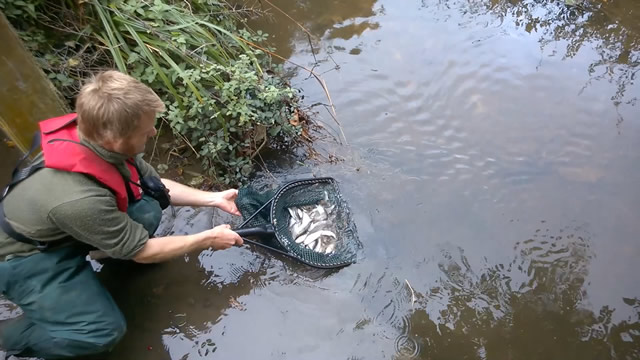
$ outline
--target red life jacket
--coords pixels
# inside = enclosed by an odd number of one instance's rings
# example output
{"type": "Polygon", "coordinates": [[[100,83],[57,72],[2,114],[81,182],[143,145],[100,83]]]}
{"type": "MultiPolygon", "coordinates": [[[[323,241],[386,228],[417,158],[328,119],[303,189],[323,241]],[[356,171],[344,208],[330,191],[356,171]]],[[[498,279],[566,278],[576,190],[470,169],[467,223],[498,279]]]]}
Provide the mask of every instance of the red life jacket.
{"type": "MultiPolygon", "coordinates": [[[[86,146],[79,144],[80,140],[77,133],[77,114],[72,113],[66,115],[41,121],[39,125],[41,132],[41,140],[45,167],[65,171],[80,173],[90,176],[108,188],[115,194],[118,208],[122,213],[127,211],[129,201],[126,185],[130,188],[135,200],[139,200],[142,196],[141,188],[126,181],[114,165],[101,158],[86,146]]],[[[130,180],[139,184],[139,173],[133,164],[134,159],[126,162],[131,175],[130,180]]]]}

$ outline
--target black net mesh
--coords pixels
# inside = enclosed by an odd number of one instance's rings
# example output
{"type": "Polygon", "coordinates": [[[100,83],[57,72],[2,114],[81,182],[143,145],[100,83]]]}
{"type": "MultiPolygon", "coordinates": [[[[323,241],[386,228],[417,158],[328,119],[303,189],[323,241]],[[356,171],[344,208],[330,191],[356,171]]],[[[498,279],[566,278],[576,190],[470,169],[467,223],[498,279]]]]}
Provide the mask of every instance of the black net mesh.
{"type": "Polygon", "coordinates": [[[269,245],[273,246],[312,266],[323,267],[338,267],[347,265],[356,261],[357,252],[361,247],[355,224],[351,216],[347,203],[342,196],[335,180],[331,178],[319,178],[317,179],[299,180],[286,184],[276,191],[259,192],[250,187],[240,188],[236,203],[244,219],[251,217],[259,208],[275,196],[272,203],[261,211],[251,220],[242,227],[247,228],[271,223],[276,231],[276,235],[269,245]],[[332,229],[336,235],[336,243],[334,251],[329,254],[317,252],[295,242],[289,230],[289,221],[291,217],[287,208],[321,204],[327,201],[331,206],[335,205],[333,212],[332,229]]]}

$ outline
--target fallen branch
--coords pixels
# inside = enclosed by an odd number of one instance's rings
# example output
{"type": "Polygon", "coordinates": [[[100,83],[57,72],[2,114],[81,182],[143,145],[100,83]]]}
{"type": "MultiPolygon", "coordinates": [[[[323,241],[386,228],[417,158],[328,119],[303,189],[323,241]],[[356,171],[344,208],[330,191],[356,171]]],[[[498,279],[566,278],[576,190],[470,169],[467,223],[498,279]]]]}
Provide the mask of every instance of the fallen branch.
{"type": "Polygon", "coordinates": [[[405,281],[411,292],[412,300],[412,302],[411,303],[413,308],[416,299],[414,291],[407,279],[405,279],[405,281]]]}

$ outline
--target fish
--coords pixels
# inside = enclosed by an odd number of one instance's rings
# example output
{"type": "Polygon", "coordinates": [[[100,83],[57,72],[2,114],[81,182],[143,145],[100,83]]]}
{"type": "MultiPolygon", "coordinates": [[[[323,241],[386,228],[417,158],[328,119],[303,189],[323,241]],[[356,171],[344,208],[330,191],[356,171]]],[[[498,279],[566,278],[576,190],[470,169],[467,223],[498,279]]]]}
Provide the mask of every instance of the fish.
{"type": "Polygon", "coordinates": [[[300,221],[301,218],[298,215],[295,208],[287,208],[288,211],[292,219],[296,221],[300,221]]]}
{"type": "Polygon", "coordinates": [[[304,245],[305,244],[301,244],[308,249],[314,250],[312,249],[315,247],[317,242],[321,240],[316,240],[314,241],[310,244],[304,245]]]}
{"type": "Polygon", "coordinates": [[[334,210],[336,205],[334,204],[335,205],[325,207],[325,210],[327,214],[331,215],[333,213],[333,209],[334,210]]]}
{"type": "Polygon", "coordinates": [[[309,233],[324,229],[325,228],[329,227],[330,223],[327,221],[326,220],[322,221],[316,222],[311,225],[308,230],[309,233]]]}
{"type": "Polygon", "coordinates": [[[316,204],[288,208],[289,215],[291,216],[289,223],[289,230],[294,241],[299,245],[319,253],[328,254],[333,253],[336,247],[337,235],[332,231],[334,227],[333,223],[335,219],[334,209],[336,205],[329,204],[329,197],[326,191],[324,199],[316,204]]]}
{"type": "Polygon", "coordinates": [[[336,243],[330,243],[326,248],[324,252],[327,254],[333,253],[334,249],[335,251],[336,243]]]}
{"type": "Polygon", "coordinates": [[[291,230],[291,234],[294,239],[298,238],[298,236],[305,232],[308,229],[312,222],[311,218],[305,213],[303,213],[303,215],[299,223],[294,224],[294,225],[291,230]]]}
{"type": "Polygon", "coordinates": [[[318,205],[309,213],[309,215],[313,221],[320,222],[318,221],[323,221],[327,219],[327,214],[325,210],[322,206],[318,205]]]}
{"type": "Polygon", "coordinates": [[[295,242],[299,244],[304,242],[304,241],[308,235],[308,232],[307,234],[303,234],[299,236],[296,239],[295,237],[295,242]]]}
{"type": "Polygon", "coordinates": [[[303,243],[306,245],[309,244],[318,239],[323,235],[332,236],[330,237],[336,238],[336,236],[333,232],[325,230],[321,230],[314,233],[309,234],[306,238],[303,243]]]}

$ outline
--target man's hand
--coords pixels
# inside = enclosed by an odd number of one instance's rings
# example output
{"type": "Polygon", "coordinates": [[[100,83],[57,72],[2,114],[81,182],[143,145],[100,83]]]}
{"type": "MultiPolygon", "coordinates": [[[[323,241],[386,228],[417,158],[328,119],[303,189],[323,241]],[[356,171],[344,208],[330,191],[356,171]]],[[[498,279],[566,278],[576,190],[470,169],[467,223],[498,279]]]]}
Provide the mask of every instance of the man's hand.
{"type": "Polygon", "coordinates": [[[149,239],[143,248],[134,256],[133,260],[140,263],[153,263],[163,261],[183,255],[192,251],[200,251],[204,249],[212,248],[216,250],[221,250],[229,248],[235,245],[242,245],[244,240],[235,232],[230,229],[230,225],[218,225],[212,229],[191,235],[170,236],[154,238],[149,239]]]}
{"type": "Polygon", "coordinates": [[[200,206],[215,207],[234,215],[241,215],[235,204],[235,200],[239,192],[235,189],[231,189],[219,192],[212,192],[195,189],[168,179],[161,179],[165,186],[170,190],[171,200],[171,204],[177,206],[200,206]]]}
{"type": "Polygon", "coordinates": [[[215,203],[214,201],[214,206],[222,210],[234,215],[241,215],[241,214],[237,207],[235,203],[235,199],[237,198],[238,192],[236,189],[231,189],[216,193],[217,197],[215,203]]]}
{"type": "Polygon", "coordinates": [[[239,246],[243,244],[243,240],[236,232],[232,231],[230,225],[225,224],[214,227],[213,229],[204,231],[200,234],[204,243],[205,248],[211,247],[215,250],[222,250],[227,249],[235,245],[239,245],[239,246]]]}

